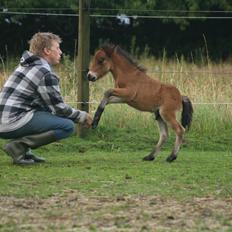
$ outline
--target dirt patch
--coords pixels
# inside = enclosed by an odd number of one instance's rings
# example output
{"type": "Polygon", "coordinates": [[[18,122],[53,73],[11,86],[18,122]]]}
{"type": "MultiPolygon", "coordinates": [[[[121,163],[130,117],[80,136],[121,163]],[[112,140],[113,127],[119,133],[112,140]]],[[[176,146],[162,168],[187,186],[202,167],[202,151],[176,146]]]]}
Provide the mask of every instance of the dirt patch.
{"type": "Polygon", "coordinates": [[[0,231],[43,231],[120,231],[200,231],[227,231],[232,229],[232,199],[216,199],[211,197],[203,198],[195,198],[185,201],[180,201],[158,197],[146,196],[129,196],[107,197],[86,197],[76,191],[69,190],[60,195],[55,195],[47,199],[21,199],[4,196],[0,196],[0,231]]]}

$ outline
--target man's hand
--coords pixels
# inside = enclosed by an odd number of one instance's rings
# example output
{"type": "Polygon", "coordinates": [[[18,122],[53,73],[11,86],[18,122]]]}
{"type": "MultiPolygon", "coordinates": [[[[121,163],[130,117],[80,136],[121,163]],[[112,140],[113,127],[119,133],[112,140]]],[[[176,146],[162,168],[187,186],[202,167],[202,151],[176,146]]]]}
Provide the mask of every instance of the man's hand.
{"type": "Polygon", "coordinates": [[[84,120],[83,126],[87,128],[90,128],[92,124],[93,120],[92,116],[89,114],[88,113],[85,122],[84,120]]]}

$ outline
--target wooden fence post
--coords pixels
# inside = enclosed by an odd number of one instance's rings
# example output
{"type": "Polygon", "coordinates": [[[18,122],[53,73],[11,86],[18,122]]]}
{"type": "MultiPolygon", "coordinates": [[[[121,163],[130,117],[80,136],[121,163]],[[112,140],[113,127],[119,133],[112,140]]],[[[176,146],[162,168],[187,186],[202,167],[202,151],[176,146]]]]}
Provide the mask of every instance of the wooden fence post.
{"type": "MultiPolygon", "coordinates": [[[[77,107],[78,109],[83,110],[89,112],[89,84],[87,78],[87,72],[89,63],[89,59],[90,55],[89,56],[90,27],[90,16],[89,12],[90,6],[90,0],[79,0],[79,20],[78,41],[78,63],[77,68],[78,68],[77,72],[78,82],[78,91],[77,102],[78,100],[77,107]]],[[[77,133],[80,137],[84,137],[87,133],[87,129],[82,126],[83,125],[78,124],[77,133]]]]}

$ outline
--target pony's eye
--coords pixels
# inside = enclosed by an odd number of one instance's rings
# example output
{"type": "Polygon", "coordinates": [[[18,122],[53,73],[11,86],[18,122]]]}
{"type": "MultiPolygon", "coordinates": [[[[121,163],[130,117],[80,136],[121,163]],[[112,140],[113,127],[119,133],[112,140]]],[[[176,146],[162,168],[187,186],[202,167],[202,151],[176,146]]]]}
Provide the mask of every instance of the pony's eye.
{"type": "Polygon", "coordinates": [[[102,65],[103,64],[105,59],[104,58],[100,58],[98,61],[98,64],[102,65]]]}

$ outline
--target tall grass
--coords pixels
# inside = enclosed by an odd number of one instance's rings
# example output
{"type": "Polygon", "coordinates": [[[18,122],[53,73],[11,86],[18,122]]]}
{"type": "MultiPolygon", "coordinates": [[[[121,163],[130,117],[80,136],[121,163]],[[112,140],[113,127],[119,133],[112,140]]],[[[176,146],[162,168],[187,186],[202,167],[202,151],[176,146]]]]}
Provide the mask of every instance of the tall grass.
{"type": "MultiPolygon", "coordinates": [[[[232,127],[232,72],[232,66],[228,63],[213,63],[207,58],[204,64],[186,62],[183,58],[177,58],[174,60],[168,60],[164,55],[162,59],[157,59],[153,57],[143,57],[138,61],[148,69],[147,73],[153,78],[159,79],[163,82],[172,84],[178,87],[183,95],[189,96],[194,105],[194,116],[191,131],[191,135],[197,138],[201,137],[212,138],[215,140],[224,141],[231,137],[232,127]]],[[[156,135],[153,117],[148,113],[142,113],[127,106],[120,105],[107,106],[105,113],[102,118],[100,125],[108,130],[118,128],[126,128],[129,130],[137,130],[141,134],[156,135]]],[[[60,77],[60,81],[62,92],[66,102],[75,107],[77,99],[77,89],[76,66],[69,56],[64,56],[62,64],[54,69],[60,77]]],[[[113,80],[110,73],[96,83],[90,83],[90,112],[93,114],[103,95],[104,91],[113,86],[113,80]]],[[[6,78],[16,65],[6,66],[1,59],[0,74],[0,87],[2,86],[6,78]]],[[[12,64],[12,61],[8,61],[7,64],[12,64]]]]}

